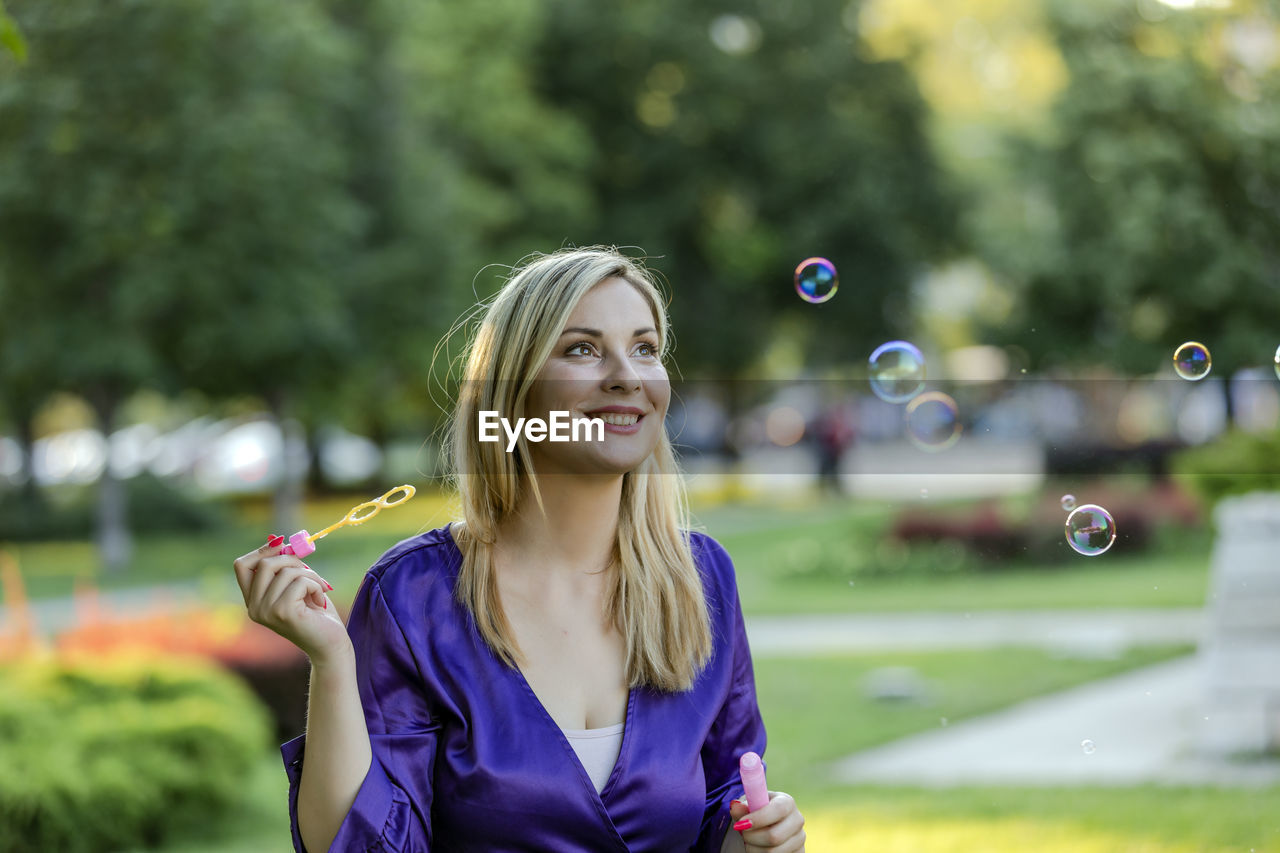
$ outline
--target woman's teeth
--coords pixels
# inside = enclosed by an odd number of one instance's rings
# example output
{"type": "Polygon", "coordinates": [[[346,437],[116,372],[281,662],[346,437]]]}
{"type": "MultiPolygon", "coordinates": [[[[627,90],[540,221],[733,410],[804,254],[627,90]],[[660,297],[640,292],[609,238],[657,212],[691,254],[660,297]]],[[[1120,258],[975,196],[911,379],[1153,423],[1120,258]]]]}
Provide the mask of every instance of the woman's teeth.
{"type": "Polygon", "coordinates": [[[595,413],[589,417],[602,419],[606,423],[613,425],[632,425],[636,423],[640,416],[632,414],[602,413],[595,413]]]}

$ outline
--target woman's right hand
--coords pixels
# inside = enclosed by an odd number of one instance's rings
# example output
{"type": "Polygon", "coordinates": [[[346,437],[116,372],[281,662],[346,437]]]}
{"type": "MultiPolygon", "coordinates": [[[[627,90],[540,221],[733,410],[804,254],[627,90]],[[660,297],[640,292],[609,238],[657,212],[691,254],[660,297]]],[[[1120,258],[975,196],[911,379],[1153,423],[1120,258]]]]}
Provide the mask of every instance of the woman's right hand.
{"type": "Polygon", "coordinates": [[[295,555],[280,555],[284,537],[272,536],[265,545],[236,559],[233,564],[249,617],[294,643],[315,663],[327,661],[350,650],[351,644],[346,627],[325,593],[334,588],[295,555]]]}

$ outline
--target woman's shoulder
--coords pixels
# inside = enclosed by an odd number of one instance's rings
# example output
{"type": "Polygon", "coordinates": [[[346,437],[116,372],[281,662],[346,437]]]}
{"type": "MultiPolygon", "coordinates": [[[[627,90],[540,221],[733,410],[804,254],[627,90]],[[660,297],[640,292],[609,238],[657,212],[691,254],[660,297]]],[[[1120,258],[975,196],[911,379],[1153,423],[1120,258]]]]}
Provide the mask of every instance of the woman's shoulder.
{"type": "Polygon", "coordinates": [[[686,531],[689,540],[691,553],[709,591],[727,592],[736,589],[735,569],[731,558],[727,551],[716,539],[706,532],[691,529],[686,531]]]}
{"type": "Polygon", "coordinates": [[[731,562],[726,549],[715,539],[709,534],[704,531],[693,529],[688,529],[684,531],[689,540],[691,550],[696,562],[731,562]]]}
{"type": "Polygon", "coordinates": [[[453,540],[447,525],[400,541],[385,552],[366,573],[365,581],[376,583],[387,601],[401,600],[407,596],[414,600],[429,600],[433,593],[447,598],[451,593],[461,562],[461,554],[453,540]]]}

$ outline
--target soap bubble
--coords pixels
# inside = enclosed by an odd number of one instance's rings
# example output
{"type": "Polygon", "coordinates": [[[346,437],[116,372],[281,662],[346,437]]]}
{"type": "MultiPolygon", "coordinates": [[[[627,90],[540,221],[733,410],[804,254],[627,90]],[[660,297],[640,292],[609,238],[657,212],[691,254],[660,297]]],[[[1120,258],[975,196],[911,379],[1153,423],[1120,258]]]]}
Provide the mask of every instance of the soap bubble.
{"type": "Polygon", "coordinates": [[[957,406],[953,398],[944,393],[935,391],[917,395],[908,403],[905,413],[906,432],[908,437],[917,447],[929,452],[939,452],[953,446],[960,436],[962,429],[957,406]]]}
{"type": "Polygon", "coordinates": [[[1062,496],[1060,503],[1063,510],[1070,512],[1076,508],[1076,502],[1074,496],[1070,494],[1066,494],[1062,496]]]}
{"type": "Polygon", "coordinates": [[[1085,754],[1092,754],[1096,751],[1096,746],[1093,741],[1089,739],[1084,739],[1081,744],[1082,749],[1085,754]]]}
{"type": "Polygon", "coordinates": [[[1091,504],[1084,504],[1071,511],[1065,522],[1065,534],[1069,545],[1077,552],[1086,556],[1096,556],[1106,552],[1114,543],[1116,536],[1116,526],[1113,518],[1104,508],[1091,504]]]}
{"type": "Polygon", "coordinates": [[[925,375],[925,362],[921,351],[911,343],[904,341],[892,341],[881,345],[872,353],[869,360],[871,389],[880,399],[892,403],[905,403],[923,390],[925,375]]]}
{"type": "Polygon", "coordinates": [[[1277,377],[1280,378],[1280,347],[1278,347],[1275,354],[1274,359],[1274,367],[1277,377]]]}
{"type": "Polygon", "coordinates": [[[813,257],[804,260],[797,266],[794,276],[795,288],[800,297],[806,301],[815,304],[825,302],[833,297],[838,287],[838,276],[835,266],[825,258],[813,257]]]}
{"type": "Polygon", "coordinates": [[[1178,347],[1173,357],[1175,371],[1181,378],[1192,381],[1198,381],[1209,374],[1211,367],[1211,358],[1208,348],[1199,342],[1189,341],[1178,347]]]}

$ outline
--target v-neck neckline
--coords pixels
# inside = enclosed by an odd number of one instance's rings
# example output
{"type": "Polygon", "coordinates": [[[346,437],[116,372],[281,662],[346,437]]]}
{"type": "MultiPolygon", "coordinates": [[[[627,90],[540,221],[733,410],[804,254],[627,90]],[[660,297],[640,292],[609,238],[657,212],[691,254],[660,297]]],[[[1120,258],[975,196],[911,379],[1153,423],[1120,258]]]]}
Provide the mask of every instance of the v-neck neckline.
{"type": "MultiPolygon", "coordinates": [[[[495,656],[491,656],[497,666],[512,673],[543,719],[554,731],[554,735],[578,772],[579,779],[589,793],[597,809],[614,835],[625,845],[612,820],[604,803],[604,797],[609,794],[620,778],[632,739],[639,689],[629,686],[627,704],[623,724],[623,734],[617,759],[604,786],[597,792],[588,772],[570,743],[562,728],[556,722],[537,695],[518,665],[509,666],[495,656]]],[[[445,534],[458,559],[456,566],[461,567],[462,552],[453,537],[450,523],[445,526],[445,534]]],[[[485,645],[473,623],[472,632],[479,643],[485,645]]]]}
{"type": "Polygon", "coordinates": [[[573,748],[563,728],[556,722],[537,695],[518,666],[508,667],[513,671],[524,691],[536,707],[541,712],[541,716],[553,730],[561,745],[579,771],[580,778],[602,808],[606,808],[603,801],[620,776],[632,732],[638,691],[634,688],[628,688],[628,699],[623,724],[622,739],[617,757],[604,786],[597,792],[588,772],[573,748]]]}

